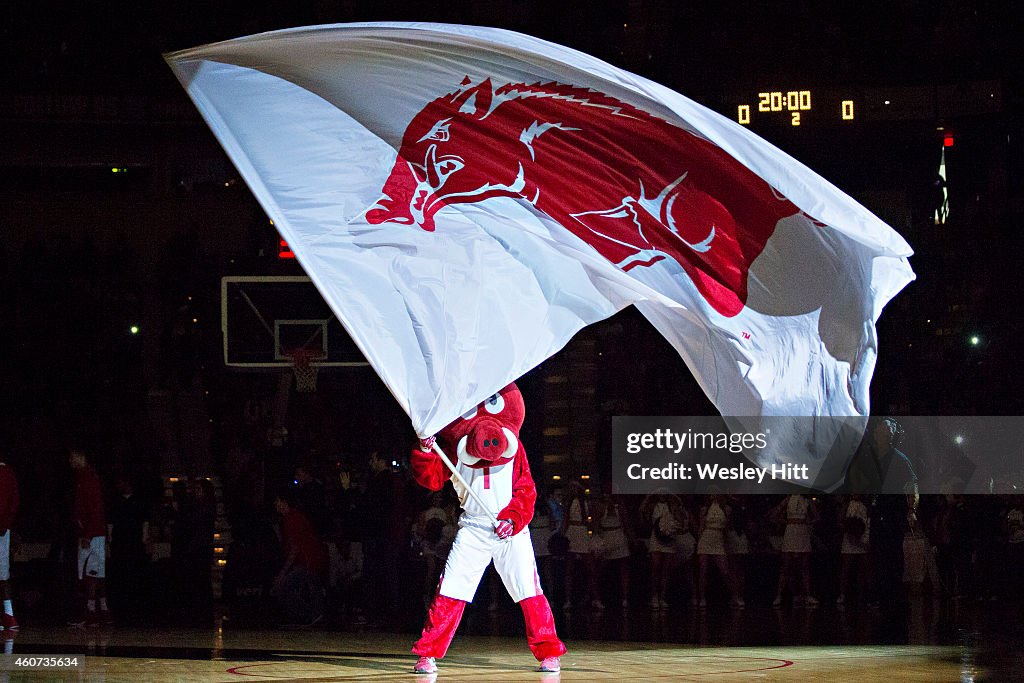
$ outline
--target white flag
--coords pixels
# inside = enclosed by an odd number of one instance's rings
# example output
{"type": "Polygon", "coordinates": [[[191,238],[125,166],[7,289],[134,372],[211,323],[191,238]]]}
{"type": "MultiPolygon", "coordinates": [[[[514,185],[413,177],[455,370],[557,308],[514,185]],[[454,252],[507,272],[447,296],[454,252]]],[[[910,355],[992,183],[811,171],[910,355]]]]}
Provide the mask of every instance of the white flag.
{"type": "Polygon", "coordinates": [[[896,232],[828,182],[748,130],[660,85],[568,48],[504,30],[449,25],[380,23],[325,26],[273,32],[171,53],[167,60],[246,181],[342,323],[422,434],[429,435],[558,351],[580,329],[634,303],[676,348],[722,415],[862,416],[868,413],[868,388],[878,349],[874,324],[884,305],[912,279],[909,246],[896,232]]]}

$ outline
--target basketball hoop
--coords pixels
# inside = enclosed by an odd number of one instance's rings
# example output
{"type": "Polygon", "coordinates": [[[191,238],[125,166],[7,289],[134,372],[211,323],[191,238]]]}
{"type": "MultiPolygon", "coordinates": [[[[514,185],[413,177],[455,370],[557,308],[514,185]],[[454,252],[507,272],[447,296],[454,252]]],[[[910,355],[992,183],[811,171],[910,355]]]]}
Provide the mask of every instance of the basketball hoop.
{"type": "Polygon", "coordinates": [[[323,353],[318,349],[300,348],[285,351],[284,354],[292,360],[292,369],[294,374],[296,391],[300,393],[311,393],[316,391],[319,366],[313,363],[323,358],[323,353]]]}

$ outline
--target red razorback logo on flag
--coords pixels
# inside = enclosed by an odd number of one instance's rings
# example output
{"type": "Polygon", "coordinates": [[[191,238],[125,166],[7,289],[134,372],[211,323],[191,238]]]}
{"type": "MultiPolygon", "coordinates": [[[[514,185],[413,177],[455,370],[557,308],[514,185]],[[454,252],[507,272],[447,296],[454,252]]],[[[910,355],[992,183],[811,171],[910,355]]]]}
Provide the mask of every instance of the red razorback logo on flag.
{"type": "Polygon", "coordinates": [[[430,102],[407,126],[397,159],[378,201],[365,215],[370,224],[392,222],[434,231],[434,214],[445,205],[479,202],[492,197],[520,197],[575,234],[623,270],[650,266],[664,259],[674,259],[685,271],[703,297],[721,315],[734,316],[745,306],[749,265],[760,254],[780,219],[798,213],[795,206],[777,194],[766,182],[714,144],[668,122],[601,93],[561,84],[508,84],[495,89],[489,79],[473,86],[467,77],[459,90],[430,102]]]}

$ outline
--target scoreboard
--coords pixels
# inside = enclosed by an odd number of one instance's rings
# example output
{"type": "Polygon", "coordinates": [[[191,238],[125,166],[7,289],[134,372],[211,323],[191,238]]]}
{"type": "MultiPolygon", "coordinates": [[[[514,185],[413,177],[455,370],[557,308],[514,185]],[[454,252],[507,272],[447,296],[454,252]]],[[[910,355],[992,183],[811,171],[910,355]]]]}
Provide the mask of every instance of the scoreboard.
{"type": "Polygon", "coordinates": [[[779,88],[760,90],[734,100],[732,116],[741,125],[787,125],[793,127],[819,123],[842,124],[857,121],[860,114],[860,94],[855,92],[830,89],[811,89],[805,88],[785,89],[779,88]]]}
{"type": "Polygon", "coordinates": [[[1002,111],[1002,84],[997,81],[976,81],[961,83],[920,86],[868,87],[847,86],[813,87],[806,84],[777,84],[724,96],[716,109],[741,125],[756,127],[786,127],[792,129],[812,127],[856,127],[859,123],[882,121],[939,121],[958,117],[994,114],[1002,111]]]}

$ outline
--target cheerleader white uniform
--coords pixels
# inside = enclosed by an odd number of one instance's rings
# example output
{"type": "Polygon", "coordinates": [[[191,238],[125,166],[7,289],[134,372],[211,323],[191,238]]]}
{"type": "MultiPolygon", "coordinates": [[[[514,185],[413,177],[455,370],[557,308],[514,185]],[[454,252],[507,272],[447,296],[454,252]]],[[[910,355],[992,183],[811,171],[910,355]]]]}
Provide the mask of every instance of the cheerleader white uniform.
{"type": "Polygon", "coordinates": [[[704,528],[697,543],[697,555],[727,555],[726,551],[724,535],[727,523],[727,516],[723,508],[717,503],[712,503],[705,512],[704,528]]]}
{"type": "Polygon", "coordinates": [[[864,533],[858,538],[854,538],[844,532],[843,536],[841,550],[841,554],[850,555],[867,554],[869,543],[869,524],[870,522],[866,505],[860,501],[850,501],[846,513],[845,518],[860,518],[864,524],[864,533]]]}
{"type": "Polygon", "coordinates": [[[782,542],[781,553],[808,553],[812,552],[810,529],[808,521],[809,503],[807,499],[799,495],[792,495],[787,499],[786,510],[786,525],[782,542]]]}
{"type": "Polygon", "coordinates": [[[727,554],[732,555],[742,555],[749,554],[749,542],[746,533],[742,531],[737,531],[731,528],[727,530],[725,537],[725,543],[727,554]]]}
{"type": "Polygon", "coordinates": [[[658,503],[652,513],[652,524],[653,530],[648,543],[649,552],[679,553],[685,562],[693,556],[696,543],[692,533],[685,531],[682,522],[673,515],[669,506],[665,503],[658,503]],[[658,530],[663,537],[659,538],[658,530]],[[670,540],[665,540],[667,536],[670,540]]]}
{"type": "Polygon", "coordinates": [[[586,554],[591,551],[590,536],[585,517],[581,505],[579,498],[573,500],[570,506],[567,517],[567,524],[565,534],[569,542],[569,553],[586,554]]]}
{"type": "Polygon", "coordinates": [[[665,503],[657,503],[652,512],[652,530],[648,545],[650,552],[674,553],[678,551],[675,544],[675,539],[682,531],[682,526],[671,512],[669,506],[665,503]]]}
{"type": "Polygon", "coordinates": [[[629,544],[622,521],[616,506],[612,506],[601,521],[600,530],[600,536],[601,558],[605,560],[616,560],[629,557],[630,553],[629,544]]]}
{"type": "Polygon", "coordinates": [[[553,532],[551,526],[551,517],[547,515],[538,515],[533,518],[529,525],[529,530],[534,550],[535,557],[539,558],[551,556],[549,544],[553,532]]]}

